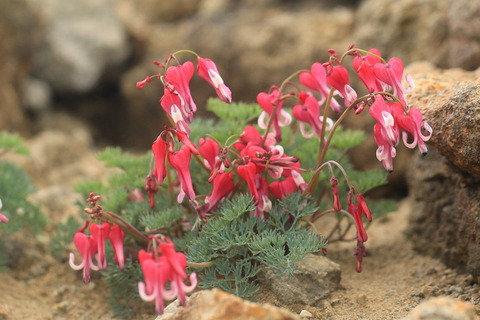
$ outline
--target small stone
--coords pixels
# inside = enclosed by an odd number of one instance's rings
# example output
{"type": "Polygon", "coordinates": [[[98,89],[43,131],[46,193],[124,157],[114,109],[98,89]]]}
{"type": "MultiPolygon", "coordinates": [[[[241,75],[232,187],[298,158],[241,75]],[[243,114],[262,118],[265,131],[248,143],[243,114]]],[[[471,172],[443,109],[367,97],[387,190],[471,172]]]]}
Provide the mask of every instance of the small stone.
{"type": "Polygon", "coordinates": [[[312,318],[313,316],[313,314],[306,310],[302,310],[299,315],[301,316],[299,317],[306,318],[312,318]]]}
{"type": "Polygon", "coordinates": [[[279,301],[287,305],[293,304],[316,305],[322,300],[328,297],[331,292],[339,288],[341,276],[340,266],[326,257],[309,254],[301,261],[296,264],[297,269],[291,275],[285,274],[278,275],[275,271],[269,270],[263,270],[261,276],[264,280],[264,282],[276,296],[279,301]]]}

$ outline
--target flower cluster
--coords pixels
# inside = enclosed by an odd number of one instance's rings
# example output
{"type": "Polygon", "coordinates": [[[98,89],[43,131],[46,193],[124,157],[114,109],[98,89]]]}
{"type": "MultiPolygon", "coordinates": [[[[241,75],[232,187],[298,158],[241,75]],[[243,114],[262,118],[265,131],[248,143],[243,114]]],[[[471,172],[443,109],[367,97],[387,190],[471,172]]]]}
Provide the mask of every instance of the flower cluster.
{"type": "Polygon", "coordinates": [[[74,234],[74,243],[82,259],[81,263],[77,265],[74,263],[75,259],[74,253],[70,253],[70,257],[69,262],[72,269],[77,270],[83,269],[83,282],[87,284],[90,280],[90,270],[103,270],[107,268],[107,264],[105,252],[105,241],[109,240],[113,248],[115,254],[114,259],[119,268],[123,270],[125,261],[123,249],[123,240],[125,235],[123,231],[118,225],[114,224],[113,226],[108,223],[104,223],[100,224],[96,223],[90,223],[90,221],[86,221],[82,227],[74,234]],[[90,234],[85,234],[86,229],[90,224],[90,234]],[[94,263],[93,258],[95,258],[96,263],[94,263]]]}
{"type": "MultiPolygon", "coordinates": [[[[195,273],[191,273],[189,277],[190,285],[184,284],[187,277],[185,270],[187,261],[183,253],[175,251],[173,243],[167,239],[166,242],[161,242],[157,251],[148,252],[144,250],[140,250],[138,254],[138,258],[144,277],[145,281],[138,283],[140,297],[146,301],[155,301],[156,312],[162,315],[164,306],[164,300],[169,301],[178,298],[181,306],[186,305],[186,293],[190,292],[195,288],[197,281],[195,273]],[[166,288],[168,283],[170,289],[166,288]]],[[[153,238],[154,244],[157,239],[153,238]]]]}
{"type": "MultiPolygon", "coordinates": [[[[219,73],[213,61],[200,57],[196,53],[185,50],[172,54],[162,63],[154,62],[162,71],[137,83],[137,88],[142,88],[156,78],[163,84],[163,95],[159,102],[170,122],[152,144],[152,161],[144,186],[151,209],[155,207],[156,195],[166,183],[170,195],[177,193],[176,201],[183,204],[196,217],[198,225],[206,223],[215,215],[218,204],[236,192],[247,191],[256,203],[250,215],[266,219],[271,219],[273,202],[295,192],[315,197],[327,210],[318,210],[310,218],[309,223],[328,213],[336,212],[351,218],[349,226],[355,226],[357,272],[361,272],[363,259],[366,255],[365,243],[368,238],[363,218],[372,222],[372,214],[364,197],[350,181],[347,173],[339,162],[325,159],[334,133],[350,111],[359,115],[366,107],[376,123],[373,128],[374,137],[378,147],[376,155],[387,171],[393,171],[393,160],[401,135],[406,146],[412,148],[418,146],[422,154],[428,152],[425,143],[431,136],[432,129],[423,119],[421,112],[409,106],[405,98],[413,89],[413,80],[408,75],[404,77],[411,87],[407,90],[402,86],[404,68],[400,59],[393,58],[386,62],[376,48],[366,51],[352,47],[341,57],[332,49],[330,60],[324,63],[313,63],[309,69],[295,72],[280,85],[258,94],[257,103],[261,109],[256,126],[250,125],[240,127],[240,132],[223,142],[208,134],[195,141],[191,136],[191,126],[197,107],[190,90],[190,82],[195,73],[213,87],[219,99],[226,103],[232,103],[232,95],[219,73]],[[302,167],[299,157],[294,155],[295,149],[286,152],[282,140],[282,129],[296,121],[303,137],[318,140],[318,155],[314,166],[309,168],[302,167]],[[209,175],[202,182],[211,184],[210,193],[201,194],[195,186],[193,177],[198,176],[190,170],[193,157],[209,175]],[[353,55],[353,66],[359,79],[363,82],[368,93],[360,98],[351,85],[344,59],[353,55]],[[329,168],[329,186],[317,191],[321,170],[329,168]],[[181,63],[176,56],[180,53],[194,53],[198,64],[189,61],[181,63]],[[322,196],[331,194],[332,201],[322,201],[322,196]],[[344,186],[335,175],[339,172],[343,175],[344,186]],[[329,112],[336,112],[335,121],[329,118],[329,112]],[[305,180],[304,171],[309,171],[309,180],[305,180]],[[292,83],[296,76],[299,83],[292,83]],[[287,92],[287,86],[292,86],[291,91],[287,92]],[[343,191],[348,195],[342,198],[343,191]]],[[[158,313],[163,313],[164,301],[178,298],[181,304],[185,304],[185,294],[193,290],[197,283],[195,272],[188,277],[186,273],[187,260],[184,254],[175,251],[172,241],[164,235],[152,233],[162,230],[141,232],[114,213],[103,210],[97,203],[99,197],[92,193],[89,198],[90,208],[86,209],[91,218],[75,233],[74,242],[82,257],[80,265],[74,265],[74,253],[70,257],[70,265],[77,270],[84,268],[84,283],[90,280],[90,270],[106,269],[105,242],[109,238],[115,253],[115,261],[122,270],[124,265],[123,240],[125,233],[131,234],[146,250],[138,248],[138,258],[145,281],[138,284],[140,296],[145,301],[154,302],[158,313]],[[90,234],[84,233],[89,225],[90,234]],[[188,278],[191,285],[184,284],[188,278]]],[[[137,186],[127,199],[144,201],[143,195],[137,186]]]]}

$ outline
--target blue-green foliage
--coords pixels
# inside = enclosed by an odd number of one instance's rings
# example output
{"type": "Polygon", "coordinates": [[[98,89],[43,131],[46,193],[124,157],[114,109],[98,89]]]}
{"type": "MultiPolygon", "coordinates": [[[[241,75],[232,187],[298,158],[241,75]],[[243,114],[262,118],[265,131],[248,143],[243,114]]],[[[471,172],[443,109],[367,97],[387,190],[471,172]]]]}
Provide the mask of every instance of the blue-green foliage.
{"type": "MultiPolygon", "coordinates": [[[[42,215],[38,207],[29,202],[27,198],[34,190],[31,180],[26,174],[24,170],[11,163],[0,160],[0,197],[4,207],[0,210],[10,221],[6,224],[0,223],[0,268],[8,262],[8,258],[4,253],[8,243],[8,237],[13,234],[20,231],[33,236],[42,230],[45,226],[47,222],[46,218],[42,215]]],[[[28,150],[22,140],[18,135],[5,132],[0,132],[0,155],[10,152],[24,155],[28,154],[28,150]]]]}
{"type": "Polygon", "coordinates": [[[287,196],[285,199],[276,203],[267,218],[251,216],[251,212],[255,209],[250,196],[241,195],[223,204],[198,235],[187,248],[187,256],[190,261],[197,262],[214,261],[214,265],[208,268],[200,274],[200,287],[217,287],[243,297],[251,297],[258,289],[256,282],[256,275],[260,265],[277,271],[281,273],[295,271],[295,263],[303,259],[306,254],[316,252],[325,247],[325,243],[322,237],[307,228],[302,219],[313,214],[318,209],[309,201],[298,193],[287,196]]]}

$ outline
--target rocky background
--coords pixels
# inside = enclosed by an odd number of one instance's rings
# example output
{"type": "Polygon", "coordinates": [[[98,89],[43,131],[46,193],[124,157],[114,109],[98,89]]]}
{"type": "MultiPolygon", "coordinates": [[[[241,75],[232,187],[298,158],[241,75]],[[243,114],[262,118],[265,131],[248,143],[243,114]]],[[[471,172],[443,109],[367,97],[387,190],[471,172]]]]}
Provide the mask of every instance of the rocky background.
{"type": "MultiPolygon", "coordinates": [[[[146,150],[161,129],[163,121],[158,103],[162,89],[153,83],[140,91],[135,88],[136,81],[156,72],[152,60],[162,60],[168,53],[181,49],[190,49],[214,60],[237,101],[253,102],[258,92],[267,90],[271,84],[280,82],[293,71],[327,59],[327,50],[332,48],[342,53],[351,43],[366,49],[376,47],[387,57],[397,56],[404,60],[418,87],[408,102],[421,109],[434,131],[429,147],[431,153],[423,159],[401,147],[395,163],[397,170],[390,178],[397,191],[386,191],[389,196],[404,196],[407,191],[398,192],[398,188],[407,187],[413,204],[405,238],[372,246],[372,262],[378,254],[392,259],[379,259],[368,280],[370,288],[375,281],[380,282],[367,299],[360,287],[347,304],[351,292],[364,283],[342,273],[342,283],[348,290],[328,302],[334,310],[354,309],[348,318],[363,304],[367,313],[380,309],[391,313],[378,315],[379,320],[405,313],[422,299],[436,295],[458,293],[457,297],[475,304],[478,314],[480,302],[477,289],[470,292],[480,273],[480,68],[480,2],[468,0],[263,0],[69,0],[0,0],[0,130],[19,132],[28,140],[32,156],[18,161],[30,174],[39,190],[32,199],[51,215],[52,222],[62,221],[70,213],[75,213],[73,185],[80,180],[106,176],[105,168],[95,160],[92,150],[108,145],[118,145],[133,150],[146,150]],[[390,301],[389,291],[380,285],[397,286],[397,277],[389,282],[378,276],[391,277],[410,268],[415,271],[401,275],[410,282],[402,292],[408,294],[407,303],[403,300],[399,311],[393,298],[388,306],[377,308],[379,301],[390,301]],[[470,275],[464,278],[426,262],[410,264],[420,258],[407,249],[411,246],[422,254],[441,259],[447,266],[470,275]]],[[[357,153],[358,164],[378,168],[372,140],[357,153]]],[[[193,94],[200,108],[213,93],[209,86],[199,81],[194,83],[193,94]]],[[[388,221],[378,221],[379,238],[390,233],[388,221]]],[[[371,130],[371,123],[350,123],[356,127],[371,130]]],[[[74,297],[77,293],[73,286],[67,290],[74,297]]],[[[345,260],[350,262],[352,253],[348,250],[345,260]]],[[[404,221],[391,218],[396,226],[404,221]]]]}
{"type": "MultiPolygon", "coordinates": [[[[459,67],[471,70],[479,67],[480,53],[480,6],[476,1],[462,0],[356,0],[331,1],[311,0],[268,0],[264,1],[244,0],[229,1],[213,0],[73,0],[66,2],[54,0],[0,0],[0,54],[2,61],[0,68],[0,129],[19,130],[25,134],[33,134],[46,125],[41,122],[54,112],[64,112],[87,121],[98,143],[123,145],[132,148],[148,148],[159,129],[162,118],[157,104],[162,90],[154,84],[139,92],[133,84],[156,71],[151,61],[163,59],[170,52],[187,48],[213,59],[233,92],[235,100],[254,101],[257,93],[268,89],[271,84],[278,83],[294,70],[307,67],[316,61],[325,61],[330,47],[340,52],[353,43],[364,48],[377,47],[386,57],[399,56],[407,64],[413,61],[426,60],[441,68],[459,67]]],[[[200,107],[212,93],[207,85],[198,84],[194,94],[200,107]]]]}

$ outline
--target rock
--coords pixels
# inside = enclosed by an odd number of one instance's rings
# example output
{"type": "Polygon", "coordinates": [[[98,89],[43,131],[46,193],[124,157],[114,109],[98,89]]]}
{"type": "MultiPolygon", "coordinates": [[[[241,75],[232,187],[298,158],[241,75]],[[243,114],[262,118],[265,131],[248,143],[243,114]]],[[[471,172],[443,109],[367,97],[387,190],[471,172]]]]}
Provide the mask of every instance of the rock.
{"type": "Polygon", "coordinates": [[[474,320],[478,319],[473,305],[469,303],[447,297],[437,297],[425,301],[411,311],[409,315],[403,320],[474,320]]]}
{"type": "Polygon", "coordinates": [[[441,71],[420,67],[426,70],[415,74],[416,67],[412,67],[417,87],[409,101],[424,112],[425,118],[433,128],[433,135],[429,142],[430,153],[424,158],[414,158],[408,171],[408,180],[411,195],[415,202],[414,211],[409,229],[409,236],[414,246],[418,251],[440,258],[448,266],[477,276],[480,269],[480,143],[477,130],[480,124],[480,82],[471,79],[477,78],[480,71],[468,72],[457,69],[441,71]]]}
{"type": "Polygon", "coordinates": [[[313,314],[306,310],[302,310],[299,315],[300,315],[301,318],[305,318],[308,319],[313,317],[313,314]]]}
{"type": "Polygon", "coordinates": [[[38,112],[47,110],[48,108],[52,106],[52,94],[50,86],[44,81],[30,77],[26,81],[24,86],[23,95],[23,106],[27,109],[38,112]]]}
{"type": "Polygon", "coordinates": [[[262,320],[266,319],[273,320],[299,320],[300,318],[289,311],[267,304],[262,304],[249,302],[231,294],[222,291],[218,289],[198,291],[188,298],[187,307],[179,307],[177,300],[168,306],[163,315],[157,317],[156,320],[185,320],[189,319],[202,320],[238,320],[242,319],[257,320],[262,320]]]}
{"type": "Polygon", "coordinates": [[[292,276],[285,274],[278,275],[275,271],[269,270],[264,270],[260,275],[264,284],[274,293],[276,298],[282,303],[288,305],[292,304],[313,305],[317,305],[321,300],[327,298],[332,291],[340,288],[341,271],[339,265],[333,262],[326,257],[309,254],[300,262],[296,264],[297,270],[293,272],[292,276]]]}
{"type": "Polygon", "coordinates": [[[118,17],[113,9],[110,0],[76,0],[65,3],[54,0],[31,1],[37,6],[42,17],[46,32],[44,42],[42,46],[35,55],[35,74],[38,78],[48,82],[55,91],[61,93],[85,93],[97,87],[101,78],[106,72],[119,67],[128,56],[129,52],[127,37],[118,17]]]}
{"type": "Polygon", "coordinates": [[[41,38],[42,28],[38,26],[38,18],[35,12],[26,0],[0,0],[0,40],[0,56],[2,60],[0,67],[0,129],[6,130],[26,131],[27,120],[21,108],[22,102],[22,90],[29,73],[31,72],[32,61],[35,50],[41,38]]]}
{"type": "Polygon", "coordinates": [[[448,17],[450,53],[449,63],[451,67],[459,67],[471,70],[478,68],[480,65],[480,34],[475,30],[480,30],[480,19],[477,18],[480,16],[480,2],[476,1],[462,0],[456,0],[451,2],[448,12],[448,17]]]}

